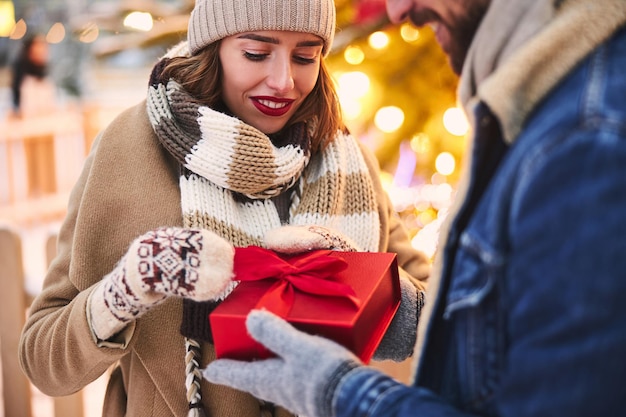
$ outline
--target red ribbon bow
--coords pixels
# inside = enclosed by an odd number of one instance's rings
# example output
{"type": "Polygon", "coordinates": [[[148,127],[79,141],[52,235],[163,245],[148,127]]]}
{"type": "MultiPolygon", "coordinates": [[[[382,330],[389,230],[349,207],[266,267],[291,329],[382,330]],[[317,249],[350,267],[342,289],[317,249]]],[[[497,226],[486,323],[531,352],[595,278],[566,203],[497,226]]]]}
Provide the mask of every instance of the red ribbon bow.
{"type": "Polygon", "coordinates": [[[349,285],[333,280],[335,275],[347,268],[347,263],[344,259],[328,255],[333,251],[327,250],[322,250],[310,252],[285,259],[278,256],[275,252],[256,246],[250,246],[243,248],[236,248],[234,262],[235,279],[241,281],[255,281],[267,279],[275,279],[276,281],[259,300],[255,308],[265,308],[282,317],[287,316],[294,302],[295,290],[314,295],[333,296],[346,298],[357,307],[361,304],[354,291],[349,285]]]}

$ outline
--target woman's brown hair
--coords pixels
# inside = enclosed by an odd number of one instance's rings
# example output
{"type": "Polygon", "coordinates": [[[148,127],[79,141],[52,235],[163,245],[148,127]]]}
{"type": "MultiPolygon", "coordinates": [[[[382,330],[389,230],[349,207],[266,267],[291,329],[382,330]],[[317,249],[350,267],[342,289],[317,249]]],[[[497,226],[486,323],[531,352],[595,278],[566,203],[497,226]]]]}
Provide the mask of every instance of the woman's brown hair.
{"type": "MultiPolygon", "coordinates": [[[[221,68],[219,57],[220,40],[208,45],[196,54],[189,57],[174,57],[164,68],[162,75],[165,79],[173,78],[191,95],[201,104],[214,108],[222,107],[221,68]]],[[[320,64],[320,70],[317,82],[314,88],[288,123],[289,126],[299,122],[315,120],[317,125],[311,144],[313,152],[324,149],[335,136],[338,130],[347,131],[342,121],[341,110],[333,81],[323,59],[320,64]]]]}

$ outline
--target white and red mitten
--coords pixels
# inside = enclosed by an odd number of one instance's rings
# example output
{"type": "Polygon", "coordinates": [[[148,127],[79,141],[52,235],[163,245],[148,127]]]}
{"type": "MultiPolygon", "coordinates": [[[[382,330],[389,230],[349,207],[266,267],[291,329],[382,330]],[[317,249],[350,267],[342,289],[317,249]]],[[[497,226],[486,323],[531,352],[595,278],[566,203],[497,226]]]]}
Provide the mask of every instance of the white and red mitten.
{"type": "Polygon", "coordinates": [[[169,297],[174,296],[200,301],[223,298],[237,285],[233,278],[233,269],[234,247],[228,242],[209,230],[168,227],[150,231],[134,240],[126,253],[111,273],[105,276],[92,293],[87,307],[93,333],[101,340],[107,340],[123,329],[126,325],[169,297]]]}
{"type": "Polygon", "coordinates": [[[351,251],[360,251],[359,246],[348,237],[331,229],[325,227],[314,225],[307,225],[301,226],[289,225],[269,230],[264,237],[264,241],[267,248],[280,253],[291,254],[295,254],[313,250],[327,249],[346,252],[351,251]]]}

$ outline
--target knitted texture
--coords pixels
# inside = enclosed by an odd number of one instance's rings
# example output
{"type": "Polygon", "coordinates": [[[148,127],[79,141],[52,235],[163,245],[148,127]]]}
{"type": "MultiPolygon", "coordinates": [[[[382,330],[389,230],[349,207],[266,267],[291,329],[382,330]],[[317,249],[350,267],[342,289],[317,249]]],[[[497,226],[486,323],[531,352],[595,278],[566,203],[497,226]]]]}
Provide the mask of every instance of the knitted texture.
{"type": "Polygon", "coordinates": [[[401,275],[400,279],[401,295],[402,299],[399,308],[384,335],[372,358],[377,361],[390,360],[397,362],[401,362],[409,357],[413,354],[417,332],[418,321],[424,304],[425,295],[423,291],[417,290],[414,284],[407,278],[401,275]]]}
{"type": "Polygon", "coordinates": [[[221,39],[238,33],[255,31],[278,30],[312,33],[321,37],[325,42],[324,53],[328,53],[332,45],[335,29],[335,6],[333,0],[197,0],[188,24],[188,39],[190,50],[194,54],[207,45],[221,39]]]}
{"type": "MultiPolygon", "coordinates": [[[[336,231],[364,251],[378,251],[380,236],[380,223],[372,180],[358,143],[354,137],[339,131],[327,147],[315,156],[310,153],[310,138],[314,123],[302,123],[286,128],[278,146],[267,135],[236,118],[199,104],[174,81],[160,79],[160,69],[173,56],[189,56],[188,45],[177,45],[155,66],[151,78],[147,101],[147,111],[153,128],[161,143],[182,166],[180,182],[183,223],[185,227],[197,227],[211,230],[235,246],[263,245],[265,233],[286,223],[305,226],[314,225],[336,231]],[[273,200],[276,196],[287,197],[291,202],[287,219],[282,221],[273,200]]],[[[190,409],[195,415],[201,409],[197,368],[199,349],[191,349],[187,359],[187,384],[190,409]]],[[[181,329],[193,328],[198,322],[208,326],[206,303],[195,303],[184,299],[183,323],[181,329]]],[[[198,335],[183,333],[189,346],[198,335]]],[[[201,339],[211,340],[209,335],[201,339]]]]}
{"type": "Polygon", "coordinates": [[[286,254],[297,254],[311,250],[326,249],[347,252],[359,251],[358,245],[353,242],[348,238],[335,231],[317,225],[303,226],[295,226],[287,225],[279,228],[268,231],[264,238],[264,246],[274,251],[286,254]]]}
{"type": "Polygon", "coordinates": [[[160,228],[146,233],[134,240],[125,255],[110,274],[103,279],[92,293],[89,305],[92,329],[99,339],[107,340],[119,331],[129,322],[136,319],[168,297],[175,296],[201,301],[212,300],[225,297],[234,287],[236,283],[232,281],[234,249],[228,242],[211,231],[200,229],[160,228]]]}
{"type": "Polygon", "coordinates": [[[276,147],[267,135],[236,118],[198,104],[174,81],[160,79],[154,72],[147,102],[147,111],[154,130],[162,144],[184,167],[180,180],[181,200],[185,226],[206,228],[218,234],[235,246],[263,245],[263,238],[266,232],[282,225],[271,197],[290,192],[291,203],[288,222],[292,225],[318,225],[342,233],[364,251],[374,251],[378,249],[380,235],[378,214],[372,181],[359,146],[354,137],[338,131],[335,137],[321,153],[310,156],[308,125],[300,124],[290,127],[284,146],[276,147]]]}

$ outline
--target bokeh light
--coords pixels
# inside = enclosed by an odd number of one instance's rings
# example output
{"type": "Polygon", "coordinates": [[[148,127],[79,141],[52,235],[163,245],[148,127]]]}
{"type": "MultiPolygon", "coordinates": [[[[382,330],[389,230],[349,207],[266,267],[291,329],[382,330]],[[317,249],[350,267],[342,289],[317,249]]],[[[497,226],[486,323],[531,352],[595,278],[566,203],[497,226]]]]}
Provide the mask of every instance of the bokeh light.
{"type": "Polygon", "coordinates": [[[99,36],[99,30],[98,25],[92,22],[88,24],[80,31],[79,36],[79,41],[85,43],[92,43],[96,41],[99,36]]]}
{"type": "Polygon", "coordinates": [[[14,6],[12,1],[0,1],[0,37],[9,37],[15,25],[15,11],[14,6]]]}
{"type": "Polygon", "coordinates": [[[371,47],[378,50],[386,48],[390,43],[389,37],[386,33],[381,31],[378,31],[371,34],[368,39],[369,43],[371,47]]]}
{"type": "Polygon", "coordinates": [[[390,133],[395,131],[399,129],[403,124],[405,119],[405,115],[403,111],[399,107],[393,106],[388,106],[382,108],[377,111],[374,120],[376,127],[380,130],[386,133],[390,133]]]}
{"type": "Polygon", "coordinates": [[[58,22],[52,25],[52,26],[46,35],[46,41],[51,44],[57,44],[62,42],[65,38],[66,32],[65,27],[62,23],[58,22]]]}
{"type": "Polygon", "coordinates": [[[451,153],[447,152],[441,152],[437,157],[435,163],[437,172],[443,175],[448,176],[455,172],[456,166],[456,162],[454,157],[451,153]]]}
{"type": "Polygon", "coordinates": [[[401,26],[400,31],[401,37],[402,37],[404,41],[409,43],[416,42],[420,37],[420,33],[418,29],[411,24],[409,23],[405,23],[401,26]]]}
{"type": "Polygon", "coordinates": [[[462,136],[466,135],[469,129],[469,125],[467,120],[463,111],[457,107],[453,107],[446,110],[444,114],[443,119],[444,126],[448,132],[454,135],[458,136],[462,136]]]}
{"type": "Polygon", "coordinates": [[[18,40],[23,38],[26,35],[27,31],[27,25],[24,19],[20,19],[15,25],[10,35],[10,39],[14,40],[18,40]]]}
{"type": "Polygon", "coordinates": [[[151,14],[147,12],[143,12],[135,11],[127,15],[123,22],[124,26],[133,29],[141,31],[147,32],[151,30],[153,26],[153,18],[151,14]]]}
{"type": "Polygon", "coordinates": [[[365,59],[365,55],[363,51],[360,47],[356,46],[348,46],[344,52],[344,58],[346,62],[352,65],[358,65],[362,63],[365,59]]]}
{"type": "Polygon", "coordinates": [[[338,93],[340,97],[357,99],[361,98],[367,94],[370,88],[370,79],[365,73],[358,71],[347,72],[338,76],[338,93]]]}

